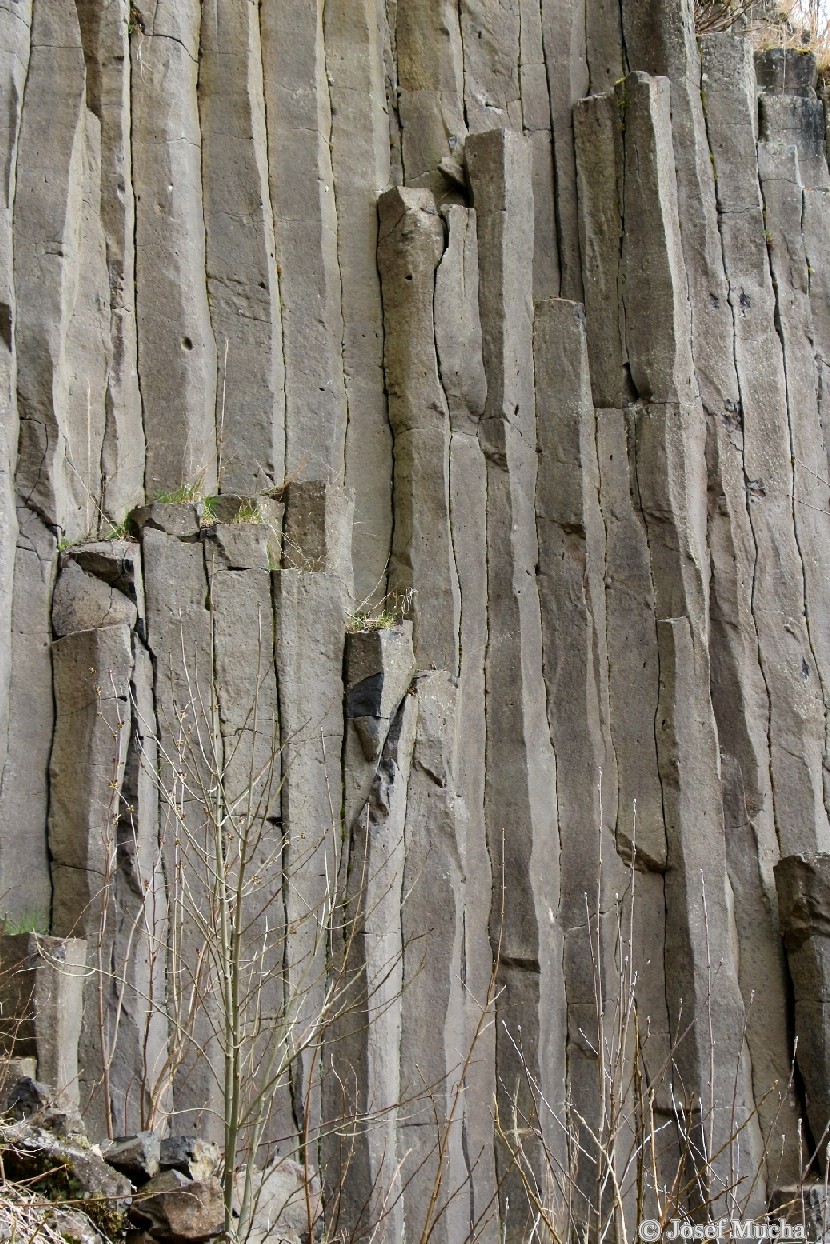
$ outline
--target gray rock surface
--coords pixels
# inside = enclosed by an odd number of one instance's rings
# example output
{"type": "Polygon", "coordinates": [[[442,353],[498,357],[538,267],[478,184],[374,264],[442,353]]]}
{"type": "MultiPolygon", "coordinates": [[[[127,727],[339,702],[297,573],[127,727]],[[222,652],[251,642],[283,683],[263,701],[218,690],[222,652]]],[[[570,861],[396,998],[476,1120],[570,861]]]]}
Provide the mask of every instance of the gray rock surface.
{"type": "MultiPolygon", "coordinates": [[[[821,1134],[827,1073],[823,1034],[819,862],[830,852],[830,313],[827,111],[814,56],[795,47],[758,52],[737,31],[705,34],[691,0],[51,0],[0,0],[0,560],[0,919],[8,933],[35,927],[89,939],[77,1054],[80,1100],[93,1138],[157,1130],[223,1141],[226,1055],[239,1040],[258,1072],[242,1077],[245,1111],[266,1084],[263,1117],[247,1116],[233,1162],[300,1190],[307,1165],[331,1235],[520,1244],[551,1205],[574,1210],[557,1235],[620,1236],[611,1195],[596,1191],[591,1146],[619,1159],[632,1135],[592,1139],[624,1099],[613,1074],[643,1088],[662,1140],[656,1178],[673,1182],[685,1128],[721,1146],[696,1188],[720,1207],[738,1170],[750,1212],[801,1177],[798,1131],[821,1134]],[[227,938],[233,926],[245,961],[243,997],[227,994],[227,938]],[[623,1011],[641,1038],[615,1047],[608,1036],[623,1011]],[[786,896],[780,857],[801,859],[786,896]],[[798,904],[809,908],[808,933],[791,931],[798,904]],[[221,920],[228,894],[241,923],[221,920]]],[[[39,1062],[60,1057],[60,1029],[33,1040],[39,1062]]],[[[216,1170],[181,1159],[180,1175],[205,1185],[216,1170]]]]}
{"type": "Polygon", "coordinates": [[[143,1187],[139,1196],[134,1198],[130,1210],[131,1221],[140,1224],[148,1224],[151,1233],[179,1244],[191,1241],[195,1244],[221,1234],[224,1224],[224,1206],[221,1183],[214,1177],[201,1181],[190,1180],[175,1169],[158,1173],[143,1187]]]}
{"type": "MultiPolygon", "coordinates": [[[[556,841],[556,767],[546,722],[539,599],[534,575],[538,552],[533,496],[537,471],[533,377],[530,263],[533,222],[529,148],[523,139],[503,130],[470,138],[467,147],[478,227],[483,357],[488,386],[487,401],[479,434],[487,469],[487,563],[489,640],[485,665],[485,694],[490,705],[499,707],[487,715],[485,813],[492,870],[491,941],[502,963],[498,982],[504,987],[496,1005],[496,1077],[503,1108],[509,1120],[515,1094],[521,1094],[522,1110],[530,1110],[527,1075],[518,1052],[519,1028],[528,1063],[527,1071],[556,1109],[562,1098],[562,1054],[558,1037],[564,1016],[560,934],[555,922],[559,906],[559,874],[556,841]]],[[[525,1225],[522,1194],[501,1150],[496,1150],[501,1206],[515,1206],[509,1229],[518,1239],[525,1225]]],[[[541,1154],[533,1150],[527,1157],[539,1178],[541,1154]]]]}
{"type": "Polygon", "coordinates": [[[203,139],[207,291],[218,362],[216,393],[217,477],[222,488],[263,491],[283,479],[285,460],[285,378],[278,277],[276,269],[274,227],[269,193],[261,37],[258,14],[246,0],[214,0],[202,8],[199,65],[200,125],[203,139]]]}
{"type": "Polygon", "coordinates": [[[217,349],[210,318],[205,274],[206,262],[200,125],[197,90],[201,6],[193,2],[152,4],[142,0],[129,11],[132,96],[133,180],[136,198],[136,302],[143,419],[148,448],[144,482],[150,495],[198,483],[208,492],[214,491],[218,456],[215,420],[217,349]]]}
{"type": "Polygon", "coordinates": [[[466,1018],[462,982],[465,851],[463,806],[456,790],[457,753],[460,744],[457,689],[446,671],[419,676],[416,684],[417,726],[408,785],[404,837],[403,904],[401,922],[403,961],[400,1054],[401,1097],[412,1103],[398,1124],[398,1148],[407,1209],[404,1239],[418,1240],[426,1225],[434,1238],[449,1242],[465,1232],[465,1207],[461,1195],[469,1179],[462,1142],[466,1018]],[[447,1211],[438,1218],[434,1202],[437,1187],[438,1204],[448,1203],[447,1211]],[[420,1021],[428,1011],[432,1019],[428,1028],[420,1021]]]}
{"type": "Polygon", "coordinates": [[[795,995],[795,1031],[798,1036],[797,1060],[805,1085],[807,1112],[811,1127],[816,1134],[821,1134],[830,1118],[830,1064],[827,1040],[828,974],[830,967],[828,932],[828,855],[819,854],[812,856],[788,856],[782,859],[775,870],[781,928],[795,995]]]}
{"type": "Polygon", "coordinates": [[[439,373],[435,323],[435,271],[444,253],[444,225],[429,191],[393,189],[380,198],[380,226],[378,258],[383,283],[386,332],[385,364],[389,397],[389,416],[394,436],[394,500],[395,522],[389,574],[390,591],[412,594],[416,657],[421,668],[434,667],[457,671],[460,597],[450,529],[449,454],[450,425],[448,404],[439,373]]]}
{"type": "Polygon", "coordinates": [[[4,934],[0,935],[0,962],[2,966],[3,1020],[3,1046],[14,1054],[37,1058],[38,1074],[55,1089],[47,1104],[70,1110],[80,1104],[78,1047],[82,1024],[86,950],[85,940],[75,938],[66,939],[32,934],[4,934]]]}
{"type": "Polygon", "coordinates": [[[345,465],[345,441],[348,416],[342,350],[343,337],[342,286],[338,255],[338,228],[330,142],[332,115],[323,33],[324,0],[265,0],[260,15],[270,191],[277,242],[277,273],[283,324],[286,408],[285,470],[290,478],[330,480],[342,484],[345,465]]]}

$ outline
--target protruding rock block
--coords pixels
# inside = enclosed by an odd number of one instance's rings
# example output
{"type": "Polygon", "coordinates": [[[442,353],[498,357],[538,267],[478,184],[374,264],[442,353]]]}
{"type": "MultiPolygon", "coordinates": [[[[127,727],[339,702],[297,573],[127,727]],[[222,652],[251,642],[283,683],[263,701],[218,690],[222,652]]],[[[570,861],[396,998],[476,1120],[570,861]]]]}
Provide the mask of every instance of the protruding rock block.
{"type": "Polygon", "coordinates": [[[67,556],[67,563],[74,563],[89,577],[94,577],[123,595],[134,604],[139,618],[143,618],[145,614],[142,566],[139,546],[130,540],[114,539],[107,541],[82,545],[69,550],[67,556]]]}
{"type": "Polygon", "coordinates": [[[433,197],[428,191],[396,188],[382,195],[378,205],[380,225],[378,248],[378,260],[382,277],[386,337],[385,367],[389,397],[389,417],[396,437],[405,432],[427,427],[442,428],[447,420],[447,406],[439,375],[436,354],[434,317],[435,271],[444,253],[444,228],[433,197]]]}
{"type": "Polygon", "coordinates": [[[85,574],[78,562],[68,558],[58,578],[52,602],[52,625],[55,636],[60,639],[73,632],[124,624],[130,631],[135,624],[138,616],[136,605],[123,593],[98,577],[85,574]]]}
{"type": "Polygon", "coordinates": [[[285,511],[283,534],[283,564],[285,568],[337,576],[351,589],[352,577],[352,529],[354,518],[354,496],[350,490],[320,481],[290,483],[282,494],[285,511]]]}
{"type": "Polygon", "coordinates": [[[142,536],[146,529],[163,533],[171,537],[196,539],[201,529],[204,510],[201,500],[184,502],[154,501],[133,511],[129,519],[130,528],[138,537],[142,536]]]}
{"type": "Polygon", "coordinates": [[[161,1236],[178,1244],[200,1244],[220,1234],[226,1220],[222,1184],[215,1176],[202,1181],[192,1180],[178,1171],[170,1170],[155,1175],[142,1189],[141,1195],[130,1207],[130,1217],[132,1224],[148,1227],[154,1237],[161,1236]]]}
{"type": "Polygon", "coordinates": [[[412,623],[406,622],[392,628],[352,633],[346,638],[346,747],[344,759],[345,826],[350,827],[356,815],[365,805],[390,726],[409,687],[416,668],[412,644],[412,623]]]}
{"type": "Polygon", "coordinates": [[[824,104],[822,100],[789,95],[762,95],[760,99],[760,136],[762,141],[780,147],[793,147],[797,153],[800,179],[803,186],[808,189],[825,188],[830,186],[826,152],[824,104]]]}
{"type": "Polygon", "coordinates": [[[80,1103],[78,1052],[83,1010],[87,944],[83,939],[51,937],[33,933],[16,934],[0,934],[0,994],[2,998],[1,1040],[5,1054],[37,1059],[37,1075],[56,1090],[60,1105],[76,1108],[80,1103]]]}
{"type": "Polygon", "coordinates": [[[767,96],[791,96],[816,99],[817,67],[815,54],[811,51],[794,47],[775,47],[757,51],[754,56],[754,69],[760,91],[767,96]]]}
{"type": "Polygon", "coordinates": [[[129,1177],[135,1185],[141,1185],[158,1173],[160,1166],[160,1136],[152,1132],[143,1132],[135,1136],[116,1139],[102,1147],[102,1152],[108,1164],[129,1177]]]}
{"type": "Polygon", "coordinates": [[[243,568],[239,560],[245,558],[244,547],[259,545],[264,538],[267,549],[267,556],[273,569],[281,564],[285,502],[272,497],[258,496],[236,496],[226,492],[217,497],[211,498],[207,508],[217,525],[215,536],[216,543],[228,565],[243,568]]]}
{"type": "Polygon", "coordinates": [[[796,1060],[805,1085],[808,1118],[814,1135],[822,1135],[830,1118],[830,854],[819,854],[807,856],[787,856],[775,868],[781,931],[786,949],[795,998],[794,1033],[797,1039],[796,1060]]]}

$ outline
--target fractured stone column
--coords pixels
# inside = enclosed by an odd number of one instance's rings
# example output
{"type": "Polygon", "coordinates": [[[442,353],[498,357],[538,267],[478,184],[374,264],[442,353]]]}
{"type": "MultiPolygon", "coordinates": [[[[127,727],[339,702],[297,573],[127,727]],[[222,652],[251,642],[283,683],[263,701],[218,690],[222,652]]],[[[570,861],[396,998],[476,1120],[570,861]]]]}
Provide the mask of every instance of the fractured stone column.
{"type": "Polygon", "coordinates": [[[291,484],[287,490],[283,568],[273,573],[275,646],[282,752],[283,893],[288,931],[285,950],[285,1011],[292,1051],[291,1086],[294,1119],[299,1133],[317,1137],[321,1121],[320,1084],[320,1024],[335,1015],[323,1010],[326,1001],[328,920],[335,905],[341,848],[341,762],[343,742],[343,664],[346,620],[352,597],[351,536],[354,497],[335,485],[312,482],[291,484]]]}
{"type": "Polygon", "coordinates": [[[268,182],[266,122],[258,7],[245,0],[212,0],[202,5],[199,90],[204,172],[207,292],[218,359],[216,414],[219,486],[224,490],[257,493],[283,482],[285,453],[285,384],[281,317],[273,222],[268,182]]]}
{"type": "Polygon", "coordinates": [[[101,218],[101,125],[87,107],[85,61],[76,7],[70,0],[59,0],[53,5],[33,9],[32,46],[18,148],[15,229],[14,278],[19,309],[15,331],[18,359],[17,380],[20,432],[16,481],[18,492],[37,513],[72,539],[84,538],[97,529],[102,494],[101,449],[105,424],[105,397],[110,354],[109,283],[101,218]]]}
{"type": "MultiPolygon", "coordinates": [[[[535,572],[538,555],[534,507],[536,447],[532,343],[532,258],[533,210],[529,148],[522,137],[506,131],[492,131],[468,139],[467,153],[477,219],[483,356],[489,392],[479,434],[487,465],[488,648],[485,668],[487,707],[485,812],[493,882],[490,930],[502,988],[497,1004],[496,1066],[501,1127],[512,1127],[515,1094],[519,1110],[556,1139],[556,1128],[530,1087],[534,1080],[555,1110],[564,1093],[561,1034],[564,1016],[560,931],[558,927],[559,885],[555,757],[549,741],[542,673],[542,635],[535,572]]],[[[502,1213],[509,1203],[508,1239],[521,1238],[529,1208],[520,1184],[503,1151],[496,1152],[502,1213]]],[[[526,1154],[537,1180],[544,1179],[541,1154],[529,1134],[526,1154]]]]}
{"type": "Polygon", "coordinates": [[[149,723],[150,733],[157,739],[158,761],[153,778],[158,799],[160,851],[164,869],[169,926],[163,951],[167,970],[167,1005],[171,1026],[166,1078],[172,1090],[172,1107],[188,1131],[221,1140],[223,1128],[222,1091],[214,1069],[221,1065],[221,1010],[204,921],[211,929],[218,920],[213,863],[219,843],[221,810],[213,794],[224,763],[221,735],[212,693],[213,673],[212,625],[199,506],[154,504],[132,516],[141,536],[147,615],[147,645],[153,662],[155,722],[149,723]]]}
{"type": "MultiPolygon", "coordinates": [[[[561,847],[560,917],[564,942],[563,966],[567,1004],[567,1092],[577,1115],[599,1134],[605,1104],[598,1092],[597,1035],[601,1015],[627,1003],[619,997],[620,960],[614,960],[622,913],[614,899],[624,892],[626,880],[614,839],[617,791],[616,760],[610,737],[609,664],[606,640],[605,593],[606,535],[600,506],[595,414],[591,398],[583,310],[579,304],[553,299],[536,305],[534,351],[539,468],[536,489],[536,521],[539,543],[538,571],[548,723],[557,761],[557,801],[561,847]]],[[[590,1201],[596,1186],[596,1171],[588,1161],[578,1167],[580,1187],[590,1201]]],[[[583,1131],[580,1139],[589,1155],[597,1156],[594,1144],[583,1131]]],[[[585,1221],[585,1210],[576,1197],[576,1220],[585,1221]]]]}
{"type": "MultiPolygon", "coordinates": [[[[787,433],[792,464],[793,507],[792,520],[803,576],[805,622],[809,643],[808,676],[819,679],[815,694],[823,700],[825,724],[824,751],[825,808],[830,810],[830,724],[826,718],[830,695],[830,517],[827,512],[828,483],[825,468],[828,457],[818,406],[819,381],[815,353],[815,336],[810,295],[810,275],[804,237],[805,189],[828,188],[829,178],[823,144],[816,135],[818,101],[795,96],[760,97],[761,140],[757,148],[775,310],[775,328],[780,339],[785,382],[787,433]]],[[[814,256],[818,267],[827,261],[824,255],[814,256]]]]}
{"type": "Polygon", "coordinates": [[[450,432],[448,404],[439,373],[434,320],[435,270],[444,252],[444,228],[430,191],[395,188],[380,197],[380,227],[378,257],[383,285],[386,343],[385,356],[390,419],[394,436],[394,489],[395,523],[389,578],[389,589],[403,595],[412,592],[411,612],[415,622],[415,650],[420,669],[432,666],[457,674],[460,597],[450,526],[450,432]]]}
{"type": "Polygon", "coordinates": [[[343,359],[342,289],[338,257],[338,228],[330,145],[332,118],[326,68],[323,23],[324,0],[262,0],[260,15],[268,145],[268,164],[275,233],[285,359],[285,468],[289,478],[320,479],[343,483],[347,409],[343,359]]]}
{"type": "Polygon", "coordinates": [[[158,833],[158,793],[154,778],[155,754],[152,673],[136,624],[144,609],[140,566],[135,544],[114,542],[84,546],[66,555],[53,598],[52,625],[57,638],[53,648],[56,729],[51,758],[49,839],[53,886],[52,926],[56,933],[85,936],[89,949],[80,1050],[82,1103],[87,1120],[96,1136],[120,1134],[145,1126],[165,1108],[165,1087],[158,1084],[166,1056],[167,1023],[165,1013],[166,930],[165,899],[158,833]]]}
{"type": "MultiPolygon", "coordinates": [[[[703,62],[706,75],[708,132],[717,176],[717,190],[724,258],[733,318],[733,348],[740,391],[741,417],[728,428],[737,443],[733,470],[740,478],[730,506],[744,508],[748,519],[745,595],[754,632],[748,639],[758,650],[769,714],[768,730],[776,833],[783,852],[823,850],[830,842],[824,794],[825,711],[805,616],[804,573],[794,522],[794,488],[783,354],[775,319],[775,295],[772,287],[756,161],[756,101],[750,51],[742,42],[727,36],[712,36],[703,41],[703,62]]],[[[772,845],[773,861],[779,845],[772,845]]]]}
{"type": "Polygon", "coordinates": [[[2,999],[0,1033],[4,1056],[37,1059],[37,1078],[55,1090],[60,1106],[77,1109],[81,1102],[78,1052],[86,974],[86,944],[83,939],[59,938],[33,933],[0,934],[0,995],[2,999]]]}
{"type": "MultiPolygon", "coordinates": [[[[324,1058],[324,1097],[327,1118],[350,1119],[349,1135],[324,1139],[325,1177],[330,1181],[329,1200],[338,1204],[339,1222],[359,1238],[373,1237],[385,1244],[395,1244],[403,1238],[404,1207],[398,1138],[401,1091],[401,1053],[404,959],[402,912],[405,859],[405,825],[408,786],[418,713],[416,697],[402,696],[392,719],[376,718],[384,736],[368,797],[352,823],[348,839],[348,867],[342,923],[335,936],[342,960],[343,1013],[329,1032],[324,1058]]],[[[391,709],[400,690],[395,674],[402,668],[395,659],[383,668],[383,688],[373,707],[391,709]],[[391,698],[384,704],[384,689],[391,698]]],[[[352,657],[360,661],[374,636],[351,636],[352,657]]]]}
{"type": "MultiPolygon", "coordinates": [[[[668,852],[666,882],[666,962],[672,965],[667,980],[667,996],[672,1024],[672,1061],[677,1079],[674,1093],[685,1098],[684,1122],[706,1155],[706,1164],[698,1162],[698,1182],[693,1196],[724,1207],[730,1204],[737,1170],[765,1170],[764,1142],[754,1112],[751,1071],[746,1041],[744,1004],[739,989],[732,892],[726,862],[722,806],[716,780],[718,776],[717,734],[706,681],[700,679],[700,658],[688,618],[658,620],[661,686],[656,733],[664,798],[668,852]]],[[[763,1207],[765,1198],[762,1178],[750,1204],[763,1207]]]]}
{"type": "Polygon", "coordinates": [[[726,346],[732,331],[721,239],[718,228],[715,186],[707,139],[708,83],[702,79],[693,0],[623,0],[622,23],[629,68],[664,77],[669,81],[673,161],[676,172],[681,246],[687,275],[684,297],[688,299],[690,316],[690,345],[694,359],[697,387],[706,413],[736,412],[740,401],[732,353],[726,346]]]}
{"type": "MultiPolygon", "coordinates": [[[[751,417],[759,395],[769,402],[779,390],[775,348],[759,314],[768,301],[756,282],[765,283],[763,245],[752,236],[764,223],[759,219],[757,176],[754,169],[757,109],[751,49],[745,40],[726,35],[706,35],[700,42],[702,77],[713,175],[716,181],[718,215],[733,326],[723,352],[732,354],[740,394],[734,411],[727,405],[707,422],[707,460],[709,476],[708,540],[711,565],[710,645],[712,699],[718,725],[727,855],[739,940],[748,950],[739,957],[740,980],[744,999],[754,996],[747,1013],[747,1035],[756,1086],[778,1084],[778,1088],[757,1104],[764,1132],[774,1127],[788,1138],[780,1159],[783,1178],[798,1178],[796,1106],[789,1083],[791,1056],[787,1038],[774,1017],[786,1011],[786,968],[779,934],[773,867],[780,853],[775,813],[790,798],[774,745],[780,726],[772,724],[782,708],[782,666],[768,655],[770,638],[780,647],[785,638],[762,605],[766,584],[760,557],[761,507],[769,504],[746,479],[747,452],[757,456],[759,446],[751,417]],[[755,385],[754,374],[763,365],[768,386],[755,385]],[[754,361],[749,369],[746,348],[753,349],[754,361]],[[772,353],[761,353],[762,340],[768,341],[772,353]]],[[[779,531],[781,546],[790,539],[785,528],[779,531]]]]}
{"type": "MultiPolygon", "coordinates": [[[[597,3],[584,4],[576,0],[541,0],[541,25],[550,94],[549,115],[555,168],[556,230],[558,237],[560,289],[533,290],[536,298],[558,293],[569,299],[581,299],[583,288],[583,269],[580,260],[580,245],[573,120],[572,113],[574,102],[586,96],[594,78],[602,73],[592,66],[590,80],[587,41],[594,33],[591,29],[593,15],[597,13],[597,3]]],[[[537,218],[537,228],[545,223],[537,218]]],[[[620,69],[611,81],[619,78],[620,69]]]]}
{"type": "Polygon", "coordinates": [[[415,670],[411,622],[394,628],[353,632],[346,637],[346,731],[343,774],[346,836],[341,860],[339,890],[344,902],[334,932],[335,955],[330,976],[343,987],[343,1013],[327,1033],[323,1074],[324,1110],[327,1118],[355,1119],[349,1138],[332,1136],[324,1140],[324,1177],[330,1181],[329,1200],[337,1199],[340,1224],[357,1236],[371,1235],[392,1244],[403,1236],[403,1211],[397,1139],[400,1092],[401,1015],[404,956],[401,915],[405,858],[404,827],[408,781],[417,719],[417,700],[407,693],[415,670]]]}
{"type": "Polygon", "coordinates": [[[6,759],[9,699],[11,675],[12,601],[15,555],[18,534],[14,478],[19,430],[17,392],[17,369],[14,335],[17,311],[14,282],[13,215],[18,145],[23,95],[30,53],[31,0],[0,12],[0,106],[9,123],[0,142],[0,157],[9,171],[0,200],[0,583],[0,780],[6,759]]]}
{"type": "Polygon", "coordinates": [[[462,741],[459,735],[458,696],[454,678],[443,671],[420,675],[415,686],[418,721],[408,785],[404,837],[405,858],[401,923],[403,963],[400,1055],[401,1098],[408,1103],[398,1122],[398,1143],[405,1207],[405,1241],[420,1241],[429,1229],[430,1238],[450,1244],[469,1233],[468,1171],[462,1147],[466,1059],[467,1017],[462,982],[465,891],[465,819],[456,784],[457,753],[462,741]]]}
{"type": "Polygon", "coordinates": [[[133,5],[132,38],[133,181],[136,197],[136,285],[139,365],[148,449],[145,481],[150,495],[198,483],[207,494],[216,491],[217,453],[215,414],[217,357],[207,295],[202,168],[202,138],[197,98],[201,5],[197,0],[141,0],[133,5]]]}
{"type": "Polygon", "coordinates": [[[486,401],[487,383],[482,357],[476,212],[453,204],[442,211],[448,228],[447,246],[435,276],[435,332],[441,380],[450,411],[450,525],[461,596],[459,702],[461,745],[457,763],[457,781],[465,812],[466,857],[464,939],[466,1026],[465,1055],[472,1052],[465,1078],[467,1087],[464,1097],[465,1155],[469,1166],[471,1221],[479,1223],[482,1242],[496,1238],[498,1227],[492,1105],[496,1089],[494,1009],[493,950],[489,935],[493,879],[484,808],[486,740],[485,665],[488,631],[487,604],[487,468],[477,432],[486,401]]]}
{"type": "Polygon", "coordinates": [[[377,195],[392,182],[389,119],[387,112],[384,76],[384,37],[388,31],[384,5],[381,0],[325,0],[325,57],[332,111],[331,142],[333,183],[338,215],[338,257],[341,279],[343,319],[343,362],[348,414],[345,453],[345,484],[355,492],[353,551],[356,601],[378,600],[385,592],[392,533],[392,445],[383,372],[383,315],[380,278],[377,263],[377,195]]]}
{"type": "Polygon", "coordinates": [[[7,829],[0,844],[0,884],[7,912],[13,916],[48,912],[51,900],[50,870],[45,830],[49,803],[48,773],[54,720],[50,626],[51,599],[58,559],[57,538],[27,506],[19,505],[17,512],[17,540],[14,569],[14,595],[12,603],[8,716],[15,726],[10,731],[0,787],[0,814],[7,829]]]}
{"type": "Polygon", "coordinates": [[[132,175],[132,127],[130,35],[130,0],[78,0],[76,5],[87,71],[87,105],[101,123],[101,216],[104,232],[109,288],[111,354],[107,376],[106,413],[101,456],[101,536],[108,535],[107,521],[121,522],[126,512],[143,500],[145,442],[138,374],[135,275],[135,198],[132,175]]]}

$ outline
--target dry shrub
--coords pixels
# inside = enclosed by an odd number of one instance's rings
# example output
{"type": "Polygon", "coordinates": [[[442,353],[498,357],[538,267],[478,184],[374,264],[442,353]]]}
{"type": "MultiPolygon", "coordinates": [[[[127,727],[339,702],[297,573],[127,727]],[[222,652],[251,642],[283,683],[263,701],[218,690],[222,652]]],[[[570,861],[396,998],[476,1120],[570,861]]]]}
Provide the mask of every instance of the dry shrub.
{"type": "Polygon", "coordinates": [[[745,34],[758,50],[776,47],[784,47],[813,53],[816,59],[819,75],[825,78],[830,72],[830,3],[826,0],[695,0],[695,26],[698,34],[729,32],[745,34]]]}

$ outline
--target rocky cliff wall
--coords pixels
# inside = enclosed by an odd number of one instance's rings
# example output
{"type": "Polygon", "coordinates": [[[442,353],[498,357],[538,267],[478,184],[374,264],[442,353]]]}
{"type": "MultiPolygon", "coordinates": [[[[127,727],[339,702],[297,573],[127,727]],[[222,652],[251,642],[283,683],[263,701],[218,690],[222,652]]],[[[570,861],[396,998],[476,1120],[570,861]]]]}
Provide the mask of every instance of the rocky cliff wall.
{"type": "Polygon", "coordinates": [[[824,112],[809,54],[764,53],[731,34],[696,38],[687,0],[26,0],[0,0],[4,178],[0,206],[0,892],[10,922],[88,939],[89,969],[80,1042],[80,1096],[95,1127],[123,1133],[176,1112],[193,1127],[222,1132],[222,1008],[212,996],[188,1003],[220,924],[211,887],[235,817],[255,828],[243,917],[259,1008],[314,1036],[287,1062],[262,1135],[288,1153],[302,1136],[330,1172],[343,1158],[324,1123],[347,1112],[374,1120],[353,1142],[338,1210],[358,1233],[381,1214],[392,1238],[416,1239],[431,1212],[436,1238],[488,1238],[523,1238],[532,1196],[583,1153],[574,1184],[591,1200],[590,1135],[606,1126],[612,1065],[626,1061],[635,996],[641,1068],[657,1118],[675,1135],[706,1135],[705,1199],[732,1196],[735,1166],[755,1173],[749,1207],[799,1171],[799,1120],[818,1144],[830,1110],[823,863],[830,848],[827,705],[830,694],[830,431],[826,406],[830,207],[824,112]],[[328,1010],[332,979],[353,981],[357,1024],[328,1010]],[[775,867],[784,869],[781,940],[775,867]]]}

